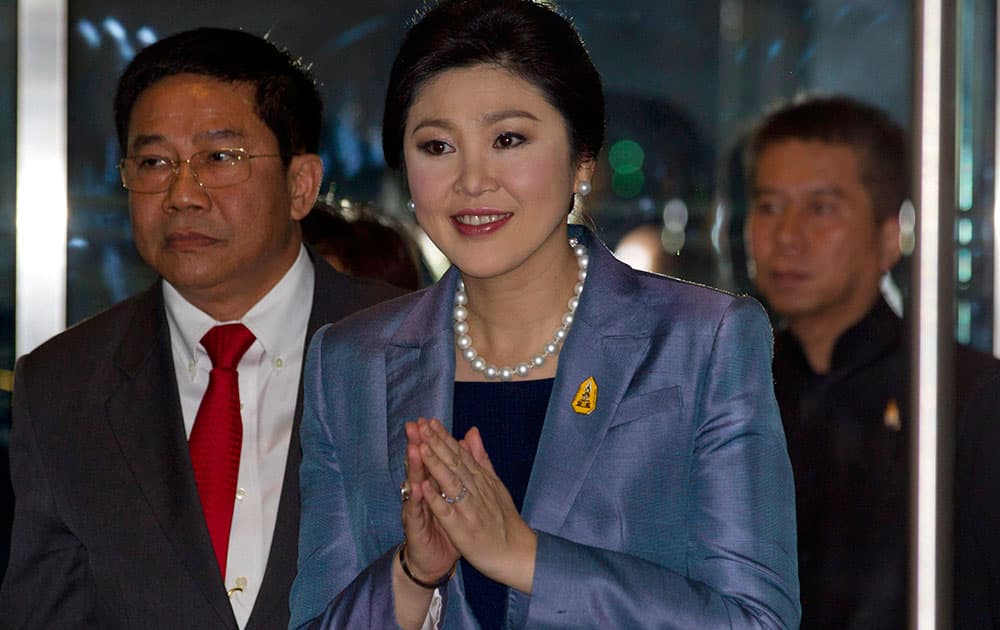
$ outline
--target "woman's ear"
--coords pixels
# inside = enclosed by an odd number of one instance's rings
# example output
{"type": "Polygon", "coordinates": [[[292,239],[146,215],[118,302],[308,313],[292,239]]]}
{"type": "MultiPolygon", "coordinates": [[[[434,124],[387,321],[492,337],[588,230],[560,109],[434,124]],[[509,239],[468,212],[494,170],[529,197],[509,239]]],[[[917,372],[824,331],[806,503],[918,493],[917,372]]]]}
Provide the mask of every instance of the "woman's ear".
{"type": "MultiPolygon", "coordinates": [[[[574,182],[574,192],[583,193],[581,190],[581,184],[586,182],[588,188],[591,184],[596,167],[596,159],[592,158],[588,158],[580,161],[576,168],[576,174],[574,182]]],[[[589,188],[585,191],[589,193],[589,188]]]]}

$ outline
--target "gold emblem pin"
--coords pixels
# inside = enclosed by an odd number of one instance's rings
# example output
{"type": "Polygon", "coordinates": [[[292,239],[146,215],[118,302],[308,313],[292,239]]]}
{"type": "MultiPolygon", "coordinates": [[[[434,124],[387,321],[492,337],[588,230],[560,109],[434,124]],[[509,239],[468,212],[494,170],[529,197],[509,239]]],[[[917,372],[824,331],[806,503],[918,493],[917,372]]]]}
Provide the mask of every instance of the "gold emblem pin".
{"type": "Polygon", "coordinates": [[[885,427],[898,432],[901,428],[901,421],[899,408],[895,399],[889,399],[884,412],[883,421],[885,427]]]}
{"type": "Polygon", "coordinates": [[[580,385],[574,398],[572,404],[574,411],[580,414],[588,415],[593,412],[596,407],[598,392],[598,387],[593,377],[589,377],[580,385]]]}

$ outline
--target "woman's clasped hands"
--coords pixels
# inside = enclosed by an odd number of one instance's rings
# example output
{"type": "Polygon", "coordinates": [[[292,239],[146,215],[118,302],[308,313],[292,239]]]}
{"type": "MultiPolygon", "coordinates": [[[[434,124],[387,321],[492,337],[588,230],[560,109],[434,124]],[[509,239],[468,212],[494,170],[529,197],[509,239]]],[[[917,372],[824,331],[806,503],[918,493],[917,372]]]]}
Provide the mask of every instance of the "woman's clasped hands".
{"type": "Polygon", "coordinates": [[[530,595],[534,571],[537,537],[518,512],[505,485],[496,475],[477,428],[470,429],[462,440],[455,440],[438,420],[421,418],[404,426],[408,442],[406,456],[407,477],[403,491],[402,519],[406,543],[404,555],[411,577],[426,583],[437,583],[451,572],[460,556],[490,579],[530,595]]]}

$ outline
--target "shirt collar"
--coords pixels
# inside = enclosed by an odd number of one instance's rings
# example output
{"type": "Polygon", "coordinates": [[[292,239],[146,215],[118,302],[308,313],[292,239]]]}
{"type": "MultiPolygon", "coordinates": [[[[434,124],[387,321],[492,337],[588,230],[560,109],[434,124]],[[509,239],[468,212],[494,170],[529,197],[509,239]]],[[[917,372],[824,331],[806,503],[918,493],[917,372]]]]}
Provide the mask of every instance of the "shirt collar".
{"type": "MultiPolygon", "coordinates": [[[[311,310],[315,280],[313,265],[304,247],[300,247],[296,260],[279,282],[238,321],[246,326],[261,344],[266,355],[277,357],[284,356],[302,342],[311,310]]],[[[214,326],[230,322],[219,322],[187,301],[170,283],[164,280],[162,284],[166,312],[174,341],[182,344],[189,358],[193,359],[202,351],[200,340],[208,330],[214,326]]]]}
{"type": "MultiPolygon", "coordinates": [[[[842,333],[835,343],[831,359],[831,365],[827,376],[832,377],[842,374],[848,374],[892,351],[899,345],[902,329],[901,320],[891,309],[885,300],[880,298],[873,307],[864,317],[842,333]]],[[[784,327],[775,338],[775,362],[788,363],[813,374],[800,342],[788,327],[784,327]]]]}

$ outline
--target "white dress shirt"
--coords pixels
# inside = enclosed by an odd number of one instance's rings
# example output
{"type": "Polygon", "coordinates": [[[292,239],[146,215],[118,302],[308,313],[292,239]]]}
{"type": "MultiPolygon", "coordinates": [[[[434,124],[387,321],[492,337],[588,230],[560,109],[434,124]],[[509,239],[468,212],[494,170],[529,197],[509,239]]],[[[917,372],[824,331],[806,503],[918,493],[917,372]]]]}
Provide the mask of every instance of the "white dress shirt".
{"type": "MultiPolygon", "coordinates": [[[[304,353],[307,327],[312,305],[315,280],[313,266],[305,250],[301,248],[297,259],[282,279],[240,320],[257,338],[239,362],[238,374],[243,432],[237,491],[228,551],[225,581],[227,589],[233,589],[230,602],[240,628],[244,628],[249,618],[263,578],[268,559],[282,488],[304,353]]],[[[197,411],[208,384],[211,360],[199,341],[211,327],[229,322],[219,322],[186,301],[174,287],[164,281],[163,290],[179,393],[186,433],[190,437],[197,411]]]]}

